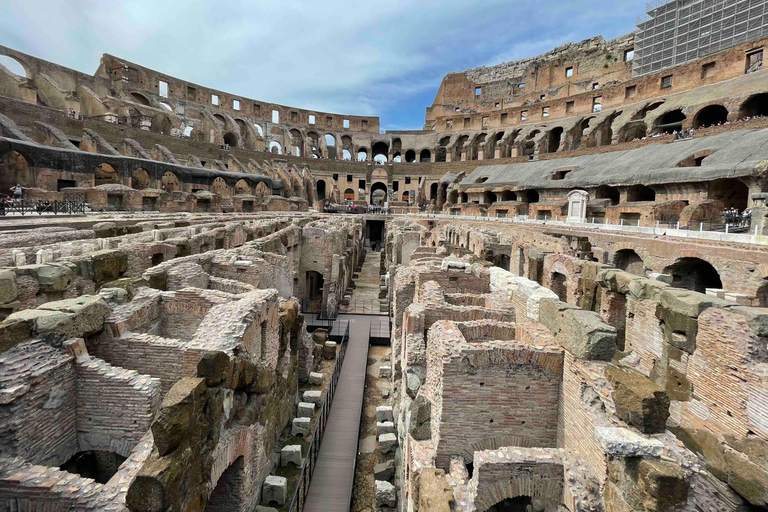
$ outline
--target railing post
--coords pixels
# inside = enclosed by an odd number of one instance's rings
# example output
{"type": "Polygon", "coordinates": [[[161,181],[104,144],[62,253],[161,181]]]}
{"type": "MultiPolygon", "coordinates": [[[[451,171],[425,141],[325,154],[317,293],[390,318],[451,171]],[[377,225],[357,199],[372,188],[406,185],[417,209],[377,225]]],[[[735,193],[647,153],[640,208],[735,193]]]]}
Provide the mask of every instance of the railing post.
{"type": "Polygon", "coordinates": [[[700,232],[703,231],[703,222],[700,222],[700,230],[699,230],[700,232]]]}

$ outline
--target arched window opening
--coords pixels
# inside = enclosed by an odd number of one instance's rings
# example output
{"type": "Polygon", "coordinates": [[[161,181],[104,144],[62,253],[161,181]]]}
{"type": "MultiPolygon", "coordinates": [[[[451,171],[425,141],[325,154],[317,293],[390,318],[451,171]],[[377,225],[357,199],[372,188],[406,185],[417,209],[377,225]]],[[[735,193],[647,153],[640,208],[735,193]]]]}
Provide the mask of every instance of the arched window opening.
{"type": "Polygon", "coordinates": [[[361,148],[358,150],[357,157],[357,161],[367,161],[368,156],[368,152],[366,148],[361,148]]]}
{"type": "Polygon", "coordinates": [[[709,105],[709,106],[702,108],[695,116],[693,120],[693,129],[703,128],[720,125],[727,122],[728,111],[723,105],[709,105]]]}
{"type": "Polygon", "coordinates": [[[183,135],[185,137],[191,137],[192,131],[193,131],[193,127],[192,126],[188,126],[184,128],[183,135]]]}
{"type": "Polygon", "coordinates": [[[439,142],[439,146],[443,147],[447,147],[450,142],[450,136],[444,136],[446,137],[442,137],[439,142]]]}
{"type": "Polygon", "coordinates": [[[131,183],[133,188],[137,190],[141,190],[149,188],[151,181],[149,173],[143,169],[136,169],[132,174],[131,183]]]}
{"type": "Polygon", "coordinates": [[[758,117],[762,117],[768,115],[768,93],[762,93],[749,97],[741,106],[739,112],[739,118],[741,119],[758,117]]]}
{"type": "Polygon", "coordinates": [[[429,149],[423,149],[420,153],[420,162],[430,162],[431,160],[431,153],[429,149]]]}
{"type": "Polygon", "coordinates": [[[405,202],[409,202],[410,196],[409,191],[404,191],[402,194],[402,201],[405,202]]]}
{"type": "Polygon", "coordinates": [[[336,145],[335,137],[333,135],[329,134],[325,134],[324,136],[327,148],[328,147],[335,147],[336,145]]]}
{"type": "Polygon", "coordinates": [[[240,505],[245,499],[243,485],[244,457],[240,456],[222,473],[206,504],[205,512],[216,512],[240,509],[240,505]]]}
{"type": "Polygon", "coordinates": [[[643,139],[646,135],[647,131],[647,124],[641,121],[627,123],[624,127],[622,127],[619,133],[619,142],[630,142],[630,141],[643,139]]]}
{"type": "Polygon", "coordinates": [[[551,289],[558,297],[562,302],[567,302],[567,287],[566,282],[567,278],[564,274],[557,272],[553,272],[551,276],[551,289]]]}
{"type": "Polygon", "coordinates": [[[672,286],[692,290],[701,293],[705,293],[707,288],[722,289],[722,282],[716,269],[708,262],[699,258],[691,257],[686,257],[678,260],[673,264],[664,269],[664,273],[672,276],[672,286]]]}
{"type": "Polygon", "coordinates": [[[487,512],[528,512],[534,510],[545,510],[542,507],[534,508],[533,503],[531,498],[527,496],[519,496],[517,497],[504,499],[504,500],[487,509],[487,512]]]}
{"type": "Polygon", "coordinates": [[[539,202],[539,193],[535,190],[528,190],[527,192],[526,190],[524,197],[526,198],[524,202],[531,203],[535,203],[539,202]]]}
{"type": "Polygon", "coordinates": [[[247,138],[247,126],[246,122],[241,119],[236,119],[235,122],[238,126],[240,133],[241,139],[244,140],[247,138]]]}
{"type": "Polygon", "coordinates": [[[714,181],[709,184],[708,198],[722,201],[726,209],[736,209],[742,213],[748,206],[750,193],[747,185],[739,180],[734,178],[728,178],[726,179],[719,179],[714,181]]]}
{"type": "Polygon", "coordinates": [[[617,251],[614,257],[614,266],[627,272],[642,276],[646,276],[644,262],[640,256],[632,249],[624,249],[617,251]]]}
{"type": "Polygon", "coordinates": [[[402,157],[400,152],[398,151],[393,154],[393,162],[395,162],[399,163],[402,161],[402,157]]]}
{"type": "Polygon", "coordinates": [[[435,160],[437,162],[446,162],[447,158],[447,152],[446,148],[442,147],[440,147],[436,149],[435,160]]]}
{"type": "Polygon", "coordinates": [[[438,184],[437,182],[430,184],[430,200],[434,200],[437,201],[438,197],[438,184]]]}
{"type": "Polygon", "coordinates": [[[318,180],[316,184],[317,197],[318,201],[324,201],[326,198],[326,184],[324,180],[318,180]]]}
{"type": "Polygon", "coordinates": [[[218,114],[213,114],[214,119],[220,123],[222,124],[220,125],[226,126],[226,121],[223,115],[216,113],[218,114]]]}
{"type": "Polygon", "coordinates": [[[344,191],[344,200],[353,201],[355,200],[355,194],[353,189],[349,188],[344,191]]]}
{"type": "Polygon", "coordinates": [[[0,63],[7,71],[16,76],[29,78],[28,74],[24,65],[20,62],[12,57],[5,55],[0,55],[0,63]]]}
{"type": "Polygon", "coordinates": [[[409,163],[415,162],[416,158],[416,154],[414,150],[407,150],[405,154],[405,160],[408,164],[409,163]]]}
{"type": "Polygon", "coordinates": [[[136,92],[131,92],[130,95],[136,102],[146,106],[150,106],[150,101],[148,98],[141,94],[136,92]]]}
{"type": "Polygon", "coordinates": [[[282,154],[282,149],[281,145],[277,142],[275,141],[271,141],[269,147],[270,152],[274,154],[278,154],[278,155],[282,154]]]}
{"type": "Polygon", "coordinates": [[[102,163],[96,168],[95,175],[95,186],[107,184],[116,184],[120,182],[118,175],[115,169],[110,165],[106,163],[102,163]]]}
{"type": "Polygon", "coordinates": [[[653,189],[644,185],[633,185],[628,189],[627,194],[627,202],[651,201],[655,201],[655,197],[656,193],[653,189]]]}
{"type": "Polygon", "coordinates": [[[486,204],[492,204],[496,202],[497,201],[497,197],[495,193],[491,191],[485,191],[483,194],[483,203],[486,204]]]}
{"type": "Polygon", "coordinates": [[[263,131],[262,127],[258,124],[254,123],[254,127],[257,132],[259,136],[263,137],[263,131]]]}
{"type": "Polygon", "coordinates": [[[516,201],[517,199],[517,195],[515,192],[506,190],[501,192],[501,201],[516,201]]]}
{"type": "Polygon", "coordinates": [[[378,163],[384,163],[388,161],[388,156],[389,146],[384,142],[379,141],[373,144],[372,149],[372,153],[374,161],[378,163]]]}
{"type": "Polygon", "coordinates": [[[310,311],[319,311],[321,306],[321,302],[323,294],[324,278],[322,274],[316,271],[308,271],[306,274],[306,287],[307,293],[310,303],[310,311]]]}
{"type": "Polygon", "coordinates": [[[351,159],[351,154],[349,150],[343,148],[342,155],[343,160],[350,161],[351,159]]]}
{"type": "Polygon", "coordinates": [[[549,131],[548,138],[547,149],[546,153],[552,153],[557,152],[560,146],[563,132],[563,127],[557,127],[549,131]]]}
{"type": "Polygon", "coordinates": [[[656,133],[670,134],[676,131],[680,132],[682,129],[682,123],[686,118],[681,109],[675,109],[660,116],[656,123],[656,133]]]}
{"type": "Polygon", "coordinates": [[[377,182],[372,184],[371,189],[371,204],[378,206],[383,206],[387,199],[387,185],[381,182],[377,182]]]}
{"type": "Polygon", "coordinates": [[[224,134],[223,139],[224,143],[230,146],[231,147],[237,147],[237,138],[235,134],[231,132],[228,132],[224,134]]]}
{"type": "Polygon", "coordinates": [[[602,185],[596,189],[595,194],[595,199],[610,199],[612,205],[619,204],[620,200],[620,193],[617,188],[605,185],[602,185]]]}

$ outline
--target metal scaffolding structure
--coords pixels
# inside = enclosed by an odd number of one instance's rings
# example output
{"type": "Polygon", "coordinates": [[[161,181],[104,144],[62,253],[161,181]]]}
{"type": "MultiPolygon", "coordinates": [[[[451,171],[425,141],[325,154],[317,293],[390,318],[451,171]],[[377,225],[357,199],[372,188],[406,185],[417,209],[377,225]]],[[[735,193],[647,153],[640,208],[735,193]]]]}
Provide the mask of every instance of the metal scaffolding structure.
{"type": "Polygon", "coordinates": [[[658,0],[648,4],[646,14],[637,18],[633,65],[633,77],[641,76],[686,63],[748,41],[768,36],[768,0],[671,0],[658,0]]]}

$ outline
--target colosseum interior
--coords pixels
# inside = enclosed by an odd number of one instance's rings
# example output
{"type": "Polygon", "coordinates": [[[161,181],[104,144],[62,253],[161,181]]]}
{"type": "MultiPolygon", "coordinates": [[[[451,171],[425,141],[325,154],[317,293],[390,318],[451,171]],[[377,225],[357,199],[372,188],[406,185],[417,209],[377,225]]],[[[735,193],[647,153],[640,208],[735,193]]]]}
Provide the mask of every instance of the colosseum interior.
{"type": "Polygon", "coordinates": [[[319,112],[263,102],[185,81],[105,53],[92,76],[1,46],[0,55],[21,65],[22,75],[0,65],[0,191],[16,190],[0,200],[0,512],[325,512],[744,512],[768,509],[768,76],[761,66],[768,32],[768,0],[676,1],[651,5],[633,32],[609,41],[597,36],[534,57],[445,75],[418,131],[381,131],[378,117],[319,112]],[[674,51],[657,38],[673,33],[674,51]]]}

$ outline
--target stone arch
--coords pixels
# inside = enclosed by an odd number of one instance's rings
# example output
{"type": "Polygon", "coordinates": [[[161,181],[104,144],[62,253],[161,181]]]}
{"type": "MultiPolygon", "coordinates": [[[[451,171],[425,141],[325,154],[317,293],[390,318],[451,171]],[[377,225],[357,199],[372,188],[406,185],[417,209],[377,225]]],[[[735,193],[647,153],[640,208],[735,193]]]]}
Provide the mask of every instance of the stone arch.
{"type": "Polygon", "coordinates": [[[617,268],[636,275],[645,276],[645,265],[641,256],[636,253],[633,249],[621,249],[614,254],[613,261],[613,265],[617,268]]]}
{"type": "Polygon", "coordinates": [[[223,136],[223,142],[231,147],[238,147],[238,142],[237,136],[235,133],[231,132],[226,132],[223,136]]]}
{"type": "Polygon", "coordinates": [[[316,183],[316,192],[318,201],[325,201],[327,192],[326,189],[326,182],[322,179],[318,179],[316,183]]]}
{"type": "Polygon", "coordinates": [[[26,78],[31,78],[34,76],[26,64],[17,58],[7,55],[0,55],[0,65],[13,75],[26,78]]]}
{"type": "Polygon", "coordinates": [[[272,195],[272,190],[264,182],[260,182],[254,189],[254,195],[261,198],[272,195]]]}
{"type": "Polygon", "coordinates": [[[627,201],[630,202],[655,201],[656,191],[650,187],[641,184],[637,184],[630,187],[627,191],[627,201]]]}
{"type": "Polygon", "coordinates": [[[384,163],[388,161],[388,157],[389,147],[387,143],[382,141],[378,141],[373,144],[371,152],[373,160],[379,163],[384,163]]]}
{"type": "Polygon", "coordinates": [[[227,184],[223,178],[218,177],[213,180],[211,187],[211,191],[221,196],[229,196],[227,184]]]}
{"type": "Polygon", "coordinates": [[[431,160],[431,152],[430,150],[425,148],[421,150],[420,155],[420,162],[430,162],[431,160]]]}
{"type": "Polygon", "coordinates": [[[344,192],[343,197],[344,200],[354,201],[355,199],[355,193],[354,189],[350,188],[346,188],[344,192]]]}
{"type": "Polygon", "coordinates": [[[405,162],[410,163],[415,162],[416,160],[416,152],[412,149],[410,149],[405,152],[405,162]]]}
{"type": "Polygon", "coordinates": [[[24,187],[31,187],[35,185],[34,178],[34,174],[30,169],[32,166],[31,161],[24,155],[16,151],[9,151],[3,155],[0,161],[0,185],[3,191],[8,191],[9,188],[18,184],[24,187]]]}
{"type": "Polygon", "coordinates": [[[609,199],[612,205],[619,204],[620,200],[620,194],[619,190],[615,187],[610,186],[606,185],[600,185],[595,191],[595,199],[609,199]]]}
{"type": "Polygon", "coordinates": [[[557,152],[560,146],[564,130],[563,127],[556,127],[548,132],[547,137],[547,144],[546,153],[552,153],[557,152]]]}
{"type": "Polygon", "coordinates": [[[235,191],[237,195],[251,194],[251,187],[245,180],[241,179],[235,183],[235,191]]]}
{"type": "Polygon", "coordinates": [[[711,288],[722,289],[722,282],[719,274],[713,265],[704,259],[693,257],[678,258],[675,262],[664,269],[663,273],[671,275],[673,279],[671,285],[675,287],[688,289],[701,293],[705,293],[707,288],[711,288]]]}
{"type": "Polygon", "coordinates": [[[675,131],[681,131],[683,122],[686,118],[686,116],[680,108],[665,112],[656,120],[654,131],[657,133],[669,134],[675,131]]]}
{"type": "Polygon", "coordinates": [[[243,504],[246,498],[247,492],[244,488],[245,481],[244,474],[245,465],[243,456],[239,456],[232,463],[221,475],[218,480],[207,501],[205,512],[221,512],[241,510],[243,504]]]}
{"type": "Polygon", "coordinates": [[[516,201],[517,199],[517,194],[513,191],[507,190],[505,190],[501,192],[501,201],[516,201]]]}
{"type": "Polygon", "coordinates": [[[96,186],[107,184],[119,184],[120,180],[117,171],[110,164],[102,163],[96,168],[95,173],[94,182],[96,186]]]}
{"type": "Polygon", "coordinates": [[[439,183],[435,182],[430,185],[430,200],[434,200],[437,201],[438,197],[438,184],[439,183]]]}
{"type": "Polygon", "coordinates": [[[357,157],[357,161],[367,161],[368,159],[368,152],[367,148],[363,147],[359,147],[361,148],[358,148],[357,157]]]}
{"type": "Polygon", "coordinates": [[[748,207],[750,194],[748,186],[737,178],[724,178],[709,182],[708,199],[713,199],[722,201],[725,208],[735,208],[742,212],[748,207]]]}
{"type": "Polygon", "coordinates": [[[146,106],[150,106],[151,104],[149,99],[144,95],[140,93],[136,92],[131,92],[130,95],[131,96],[133,100],[142,105],[146,106]]]}
{"type": "Polygon", "coordinates": [[[131,179],[131,184],[133,189],[140,190],[150,188],[152,180],[149,174],[146,170],[140,168],[133,171],[131,179]]]}
{"type": "Polygon", "coordinates": [[[719,104],[714,104],[703,107],[694,115],[692,127],[695,129],[713,126],[727,122],[728,112],[727,108],[719,104]]]}
{"type": "Polygon", "coordinates": [[[742,103],[739,109],[739,118],[742,119],[748,117],[768,116],[768,93],[761,93],[750,96],[742,103]]]}
{"type": "Polygon", "coordinates": [[[618,142],[628,142],[646,137],[647,129],[646,123],[642,121],[630,121],[623,126],[619,131],[618,142]]]}
{"type": "Polygon", "coordinates": [[[271,141],[269,145],[269,151],[274,154],[278,154],[278,155],[282,154],[282,147],[279,142],[275,141],[271,141]]]}
{"type": "Polygon", "coordinates": [[[378,181],[372,184],[371,189],[370,203],[375,205],[382,206],[384,202],[388,201],[387,194],[388,191],[386,183],[378,181]]]}
{"type": "Polygon", "coordinates": [[[179,177],[172,171],[168,171],[164,173],[161,179],[162,189],[168,192],[175,192],[181,190],[179,177]]]}

